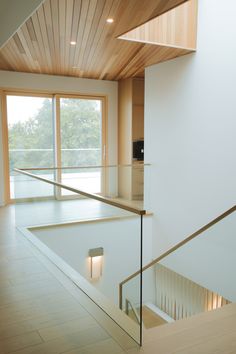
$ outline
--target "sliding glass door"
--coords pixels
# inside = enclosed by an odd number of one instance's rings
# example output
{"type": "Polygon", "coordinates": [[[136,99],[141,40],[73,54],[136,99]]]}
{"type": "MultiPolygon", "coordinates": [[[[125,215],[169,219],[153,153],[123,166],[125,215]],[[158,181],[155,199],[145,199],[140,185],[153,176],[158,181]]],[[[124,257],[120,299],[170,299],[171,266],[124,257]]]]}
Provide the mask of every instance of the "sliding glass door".
{"type": "MultiPolygon", "coordinates": [[[[62,183],[67,184],[75,188],[85,190],[94,193],[101,193],[102,178],[101,173],[101,169],[94,169],[90,166],[99,166],[103,165],[102,152],[102,101],[98,99],[60,97],[60,126],[61,166],[66,167],[72,167],[83,166],[82,169],[68,169],[62,170],[61,177],[62,183]],[[86,165],[88,168],[84,168],[86,165]]],[[[62,195],[74,194],[68,191],[63,190],[62,195]]]]}
{"type": "MultiPolygon", "coordinates": [[[[10,194],[9,199],[25,199],[35,197],[54,197],[54,189],[48,185],[48,190],[42,190],[35,185],[36,179],[26,183],[23,175],[19,176],[14,173],[14,168],[38,168],[59,167],[57,174],[59,181],[78,189],[86,190],[92,193],[101,193],[103,183],[102,170],[92,166],[100,166],[105,164],[105,130],[104,99],[96,97],[63,96],[55,95],[25,95],[10,93],[6,95],[6,107],[8,138],[9,173],[10,194]]],[[[56,189],[56,198],[65,198],[74,194],[67,191],[61,193],[56,189]]],[[[47,178],[53,178],[52,171],[45,169],[44,173],[47,178]]]]}
{"type": "MultiPolygon", "coordinates": [[[[38,188],[36,180],[29,181],[25,179],[23,175],[15,175],[14,168],[52,167],[54,167],[54,154],[53,112],[52,97],[21,96],[19,95],[7,95],[6,98],[8,133],[9,165],[10,199],[22,198],[41,197],[53,195],[53,190],[50,185],[42,190],[38,188]]],[[[49,171],[44,171],[48,178],[49,171]]]]}

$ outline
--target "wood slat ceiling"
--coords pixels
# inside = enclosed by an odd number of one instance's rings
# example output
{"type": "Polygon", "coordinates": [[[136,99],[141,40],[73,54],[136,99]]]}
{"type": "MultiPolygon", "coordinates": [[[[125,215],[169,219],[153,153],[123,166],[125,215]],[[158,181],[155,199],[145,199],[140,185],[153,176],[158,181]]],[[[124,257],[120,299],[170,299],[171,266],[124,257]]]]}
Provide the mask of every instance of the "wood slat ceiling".
{"type": "Polygon", "coordinates": [[[185,48],[186,49],[196,49],[197,15],[197,0],[189,0],[183,4],[161,15],[130,31],[119,37],[119,38],[139,42],[185,48]]]}
{"type": "Polygon", "coordinates": [[[142,76],[146,66],[186,54],[191,53],[189,49],[176,48],[133,42],[117,39],[117,37],[187,0],[46,0],[38,9],[20,28],[0,51],[0,69],[14,71],[72,76],[88,78],[115,80],[136,76],[142,76]],[[105,20],[110,17],[114,19],[114,23],[108,24],[105,20]],[[75,41],[76,45],[71,45],[69,41],[75,41]]]}

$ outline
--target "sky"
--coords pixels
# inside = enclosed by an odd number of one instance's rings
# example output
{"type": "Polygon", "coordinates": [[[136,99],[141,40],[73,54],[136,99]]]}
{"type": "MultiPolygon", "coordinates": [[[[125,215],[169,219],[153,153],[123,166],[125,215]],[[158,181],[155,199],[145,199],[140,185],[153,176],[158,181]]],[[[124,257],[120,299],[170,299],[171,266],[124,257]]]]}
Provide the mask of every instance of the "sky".
{"type": "Polygon", "coordinates": [[[12,125],[20,121],[25,121],[31,117],[35,116],[41,107],[45,98],[41,97],[33,97],[17,96],[13,96],[9,95],[8,97],[7,95],[7,107],[8,125],[12,125]]]}

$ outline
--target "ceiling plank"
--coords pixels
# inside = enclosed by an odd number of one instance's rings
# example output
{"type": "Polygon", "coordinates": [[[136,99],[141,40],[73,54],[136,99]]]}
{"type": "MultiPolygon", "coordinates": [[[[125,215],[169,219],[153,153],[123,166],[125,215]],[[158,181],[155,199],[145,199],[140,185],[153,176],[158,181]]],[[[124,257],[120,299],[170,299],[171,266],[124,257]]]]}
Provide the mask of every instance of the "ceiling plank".
{"type": "Polygon", "coordinates": [[[56,58],[56,70],[57,72],[61,72],[60,53],[60,46],[59,23],[59,6],[58,1],[50,1],[52,18],[52,31],[54,42],[54,47],[56,58]]]}
{"type": "Polygon", "coordinates": [[[87,42],[86,40],[86,45],[84,51],[84,53],[81,53],[81,57],[82,56],[78,66],[84,68],[85,65],[87,60],[90,49],[93,45],[94,41],[94,38],[99,28],[99,25],[101,25],[100,20],[102,17],[106,0],[99,0],[97,3],[96,9],[91,26],[89,36],[87,42]]]}
{"type": "MultiPolygon", "coordinates": [[[[82,41],[80,48],[80,51],[78,61],[78,66],[80,69],[80,67],[82,63],[84,54],[88,40],[91,29],[95,16],[98,1],[96,0],[90,0],[89,8],[88,9],[86,21],[85,25],[84,30],[82,41]]],[[[96,24],[95,27],[96,29],[96,24]]]]}
{"type": "MultiPolygon", "coordinates": [[[[74,2],[73,17],[72,23],[71,38],[73,41],[77,42],[77,36],[78,32],[81,9],[82,5],[81,0],[78,0],[74,2]]],[[[73,69],[76,65],[74,62],[75,54],[76,47],[74,46],[75,47],[71,47],[70,54],[69,63],[69,67],[73,69]]]]}
{"type": "Polygon", "coordinates": [[[52,65],[50,51],[49,43],[48,39],[46,23],[45,22],[44,12],[44,8],[42,5],[37,11],[40,28],[41,34],[42,34],[43,46],[42,51],[43,51],[47,61],[47,65],[50,72],[52,69],[52,65]]]}
{"type": "MultiPolygon", "coordinates": [[[[90,51],[87,62],[85,68],[83,68],[87,73],[92,72],[94,72],[96,67],[97,67],[97,61],[99,61],[101,57],[102,46],[103,48],[103,53],[104,51],[104,44],[106,47],[106,51],[109,47],[109,41],[112,37],[113,28],[112,27],[107,25],[106,20],[108,18],[113,18],[119,7],[119,3],[115,0],[114,0],[109,8],[109,10],[108,14],[104,11],[105,16],[102,17],[101,21],[102,21],[98,29],[94,43],[90,51]]],[[[108,11],[107,7],[106,10],[108,11]]]]}
{"type": "Polygon", "coordinates": [[[69,66],[69,58],[70,54],[71,46],[70,42],[74,39],[71,38],[71,27],[73,15],[74,1],[75,0],[66,0],[66,22],[65,31],[66,29],[65,36],[65,56],[64,71],[66,74],[67,75],[68,74],[69,66]]]}
{"type": "Polygon", "coordinates": [[[86,24],[87,15],[89,6],[89,1],[82,1],[82,5],[80,15],[79,26],[76,43],[77,43],[75,50],[74,59],[74,66],[79,67],[78,65],[79,59],[80,51],[82,44],[84,31],[86,24]]]}
{"type": "Polygon", "coordinates": [[[59,31],[60,51],[60,70],[59,72],[62,76],[65,65],[65,46],[66,40],[65,36],[66,30],[66,0],[56,0],[57,3],[58,1],[59,9],[59,31]]]}
{"type": "MultiPolygon", "coordinates": [[[[36,38],[36,42],[33,45],[38,47],[38,51],[39,53],[37,58],[39,63],[41,72],[44,73],[48,74],[50,69],[49,68],[47,63],[47,59],[45,55],[44,49],[44,45],[42,35],[40,26],[39,21],[38,14],[36,13],[32,15],[33,16],[29,19],[33,22],[32,23],[35,33],[36,38]]],[[[28,19],[27,23],[29,21],[28,19]]]]}

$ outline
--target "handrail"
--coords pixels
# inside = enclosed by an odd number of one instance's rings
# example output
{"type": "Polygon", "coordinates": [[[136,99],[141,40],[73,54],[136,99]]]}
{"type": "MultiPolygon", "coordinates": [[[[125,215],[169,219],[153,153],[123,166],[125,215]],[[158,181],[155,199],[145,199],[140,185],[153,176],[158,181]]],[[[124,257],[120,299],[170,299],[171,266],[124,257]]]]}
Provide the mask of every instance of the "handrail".
{"type": "Polygon", "coordinates": [[[75,193],[80,194],[86,197],[97,200],[99,201],[127,211],[134,213],[138,215],[145,215],[147,211],[142,209],[142,210],[122,204],[118,202],[111,199],[108,199],[102,196],[93,193],[89,193],[78,189],[73,188],[58,182],[49,180],[49,179],[27,172],[26,170],[14,168],[14,171],[42,181],[51,184],[55,186],[60,187],[75,193]]]}
{"type": "MultiPolygon", "coordinates": [[[[48,151],[52,152],[55,150],[52,148],[46,148],[38,149],[40,148],[26,149],[21,148],[19,149],[13,149],[9,148],[9,151],[12,152],[24,152],[29,151],[33,152],[44,151],[48,151]]],[[[102,149],[100,148],[75,148],[77,149],[71,148],[61,148],[61,151],[98,151],[102,149]]]]}
{"type": "Polygon", "coordinates": [[[122,292],[122,288],[124,284],[135,277],[139,274],[152,266],[173,252],[205,231],[229,215],[236,211],[236,205],[235,205],[229,209],[225,212],[217,217],[207,224],[183,240],[173,247],[168,250],[164,253],[143,267],[142,270],[139,270],[134,273],[128,277],[119,284],[119,302],[120,310],[122,307],[122,296],[123,298],[122,292]]]}
{"type": "Polygon", "coordinates": [[[76,169],[83,169],[108,168],[113,168],[118,167],[116,168],[125,167],[132,167],[137,168],[141,166],[151,166],[151,165],[147,163],[137,162],[139,163],[127,164],[122,164],[114,165],[116,164],[108,165],[92,165],[84,166],[86,165],[81,166],[57,167],[43,167],[25,168],[16,168],[13,170],[26,171],[38,171],[43,170],[41,171],[53,170],[57,170],[76,169]]]}

